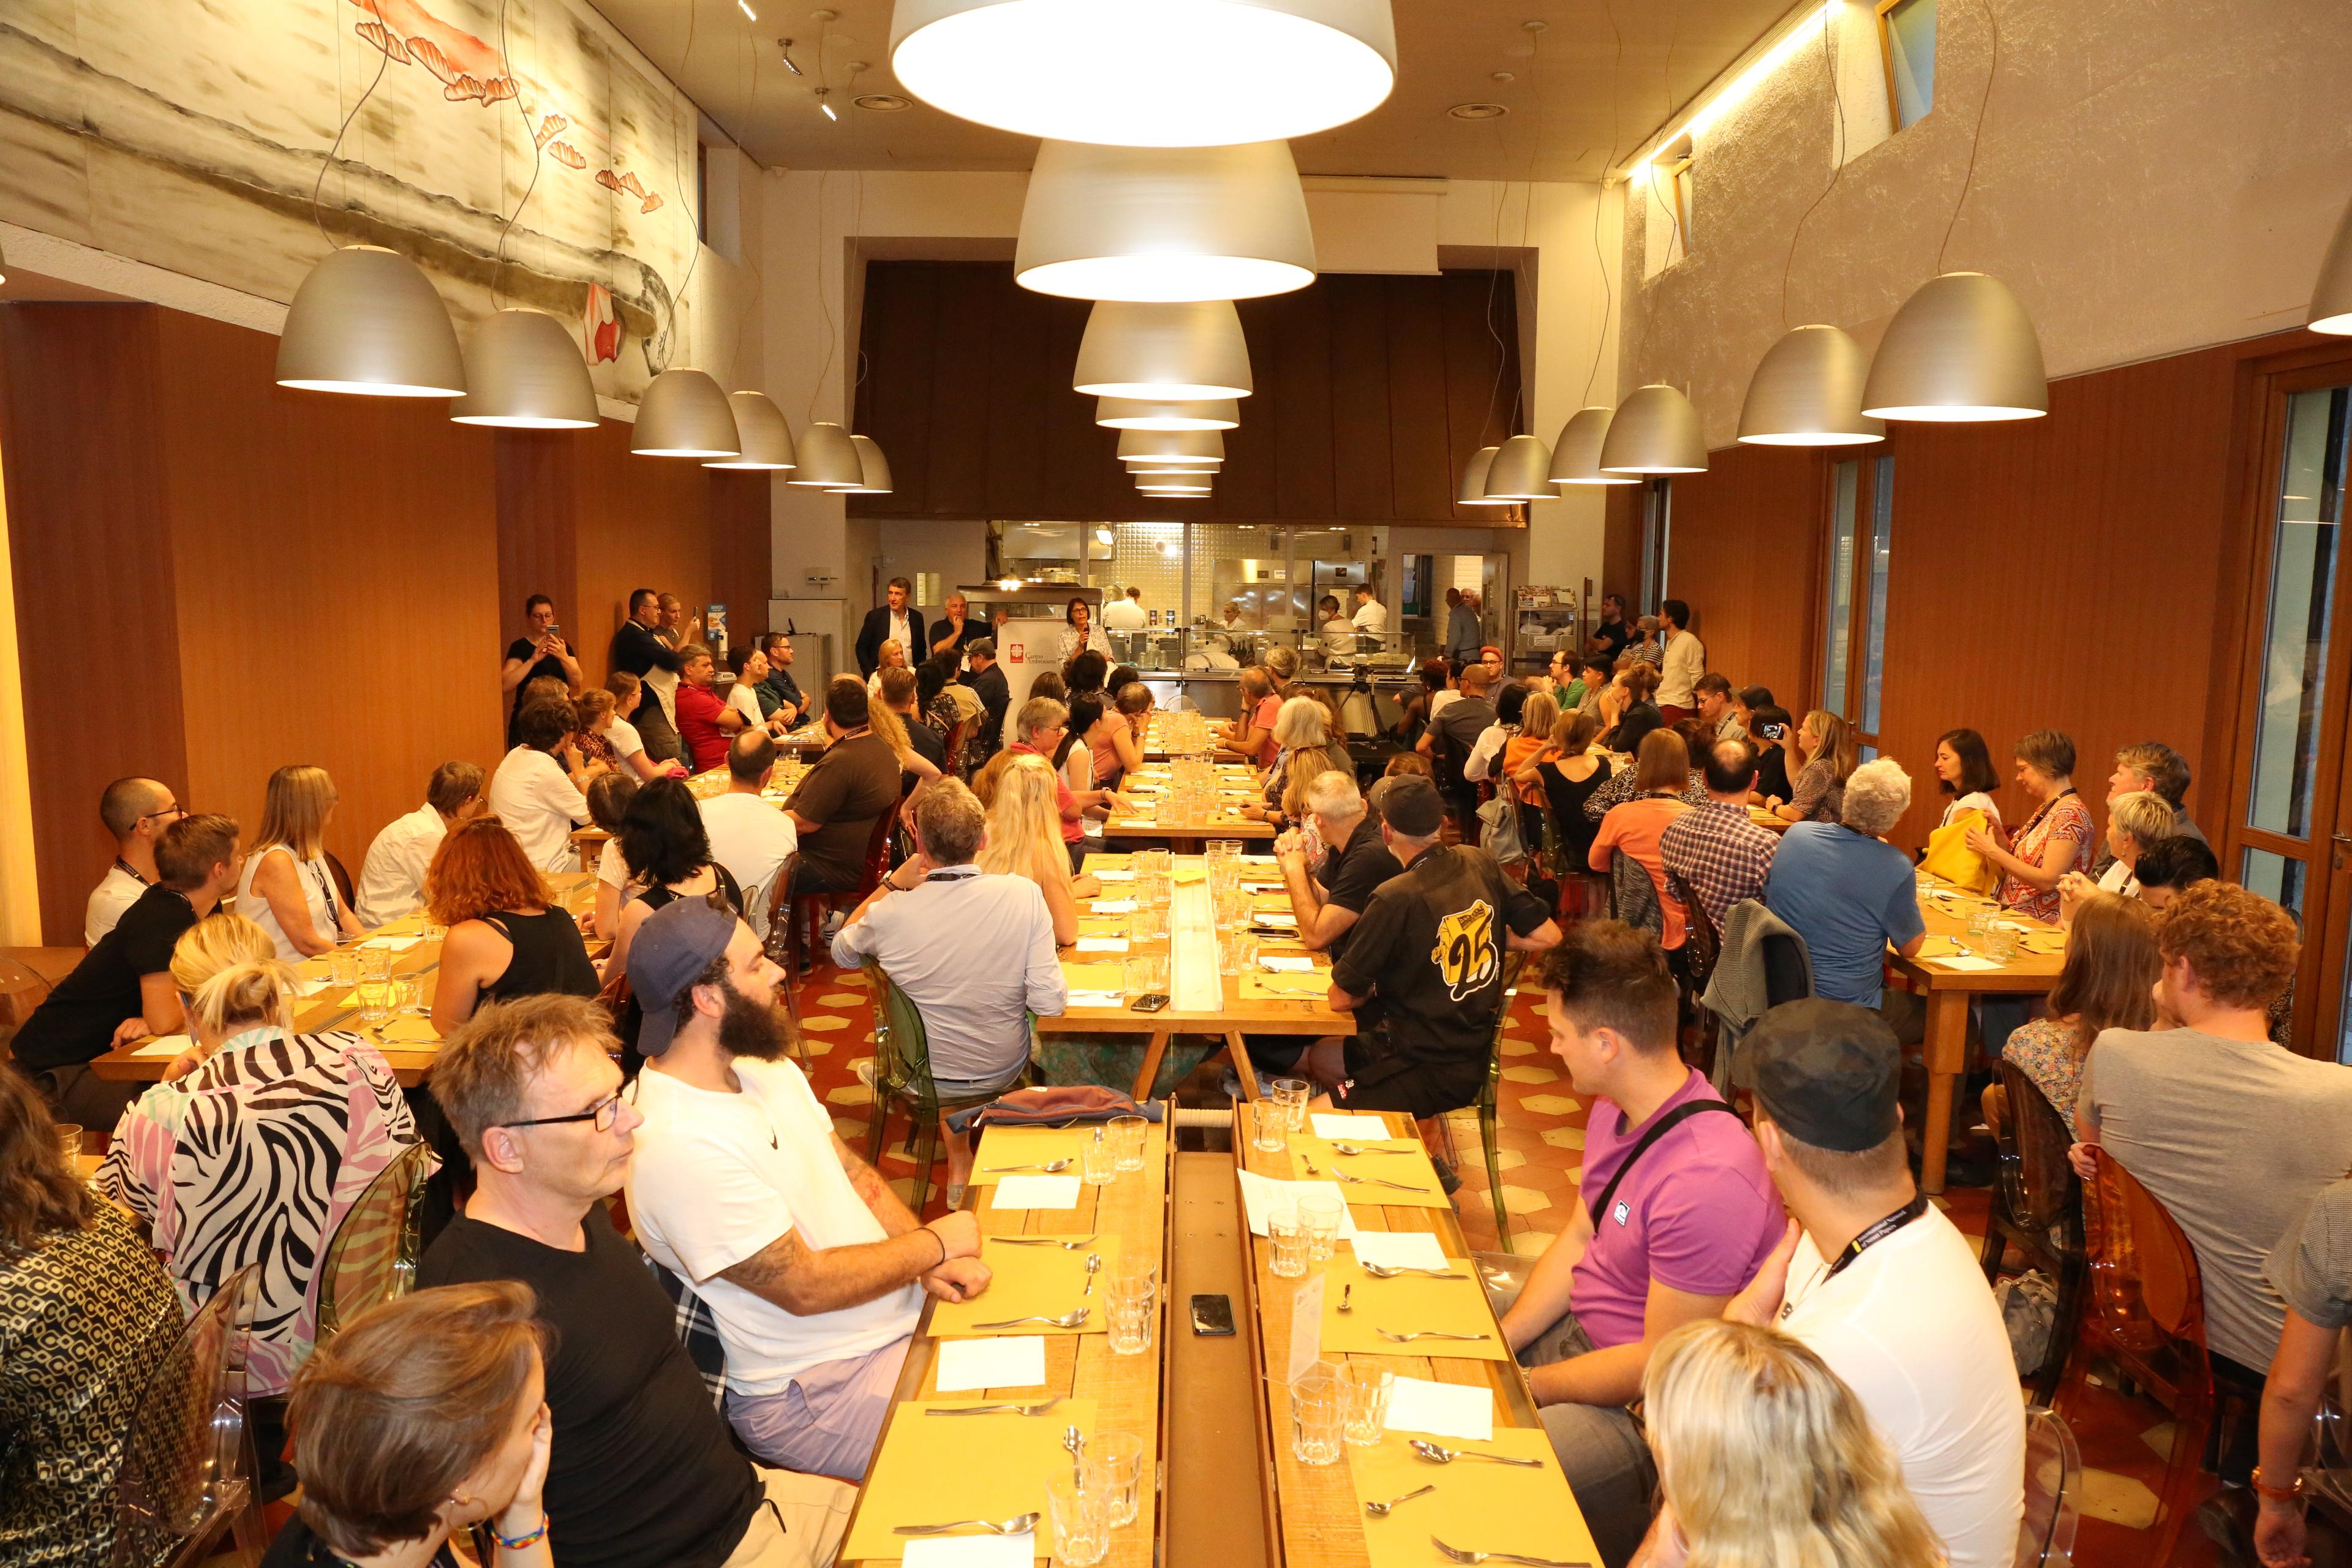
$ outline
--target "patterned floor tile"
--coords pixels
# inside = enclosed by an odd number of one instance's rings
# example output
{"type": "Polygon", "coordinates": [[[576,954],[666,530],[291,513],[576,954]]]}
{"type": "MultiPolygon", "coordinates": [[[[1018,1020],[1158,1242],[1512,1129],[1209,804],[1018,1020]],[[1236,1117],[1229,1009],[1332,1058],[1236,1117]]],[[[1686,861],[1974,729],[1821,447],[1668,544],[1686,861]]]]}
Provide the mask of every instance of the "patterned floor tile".
{"type": "Polygon", "coordinates": [[[1584,1127],[1564,1127],[1543,1130],[1540,1136],[1544,1142],[1557,1148],[1582,1151],[1586,1135],[1584,1127]]]}
{"type": "Polygon", "coordinates": [[[825,993],[815,999],[820,1005],[830,1007],[855,1007],[867,1005],[871,999],[866,993],[844,991],[825,993]]]}
{"type": "Polygon", "coordinates": [[[2155,1522],[2159,1506],[2158,1495],[2139,1480],[2087,1466],[2083,1472],[2078,1495],[2082,1514],[2131,1530],[2143,1531],[2155,1522]]]}
{"type": "Polygon", "coordinates": [[[1572,1098],[1553,1094],[1539,1094],[1520,1098],[1517,1103],[1519,1108],[1548,1116],[1565,1116],[1581,1110],[1580,1102],[1572,1098]]]}
{"type": "Polygon", "coordinates": [[[1507,1037],[1501,1044],[1502,1054],[1507,1057],[1521,1057],[1536,1054],[1539,1047],[1532,1042],[1507,1037]]]}
{"type": "Polygon", "coordinates": [[[1508,1081],[1524,1084],[1541,1084],[1559,1081],[1560,1075],[1553,1068],[1533,1066],[1516,1066],[1500,1068],[1500,1077],[1508,1081]]]}
{"type": "Polygon", "coordinates": [[[1553,1199],[1550,1194],[1529,1187],[1506,1183],[1503,1191],[1506,1205],[1513,1215],[1549,1209],[1552,1206],[1553,1199]]]}
{"type": "Polygon", "coordinates": [[[828,1033],[849,1029],[852,1022],[846,1018],[830,1016],[803,1016],[801,1026],[805,1030],[828,1033]]]}

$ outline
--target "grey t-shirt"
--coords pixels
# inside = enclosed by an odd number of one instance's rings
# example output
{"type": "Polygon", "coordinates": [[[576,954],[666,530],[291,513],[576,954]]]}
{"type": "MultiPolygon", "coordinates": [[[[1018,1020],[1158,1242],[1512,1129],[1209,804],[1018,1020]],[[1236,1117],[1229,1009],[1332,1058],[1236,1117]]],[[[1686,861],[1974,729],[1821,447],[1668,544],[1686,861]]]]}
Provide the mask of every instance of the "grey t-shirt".
{"type": "Polygon", "coordinates": [[[2315,1326],[2331,1331],[2352,1326],[2352,1177],[2333,1183],[2313,1198],[2299,1224],[2287,1232],[2269,1258],[2264,1275],[2290,1308],[2315,1326]]]}
{"type": "Polygon", "coordinates": [[[2210,1348],[2252,1369],[2266,1367],[2277,1345],[2285,1312],[2279,1292],[2263,1275],[2265,1260],[2319,1191],[2343,1176],[2352,1152],[2352,1068],[2299,1057],[2269,1042],[2249,1043],[2191,1030],[2141,1032],[2110,1029],[2100,1034],[2086,1059],[2081,1101],[2096,1121],[2098,1142],[2159,1200],[2192,1242],[2202,1279],[2210,1348]]]}

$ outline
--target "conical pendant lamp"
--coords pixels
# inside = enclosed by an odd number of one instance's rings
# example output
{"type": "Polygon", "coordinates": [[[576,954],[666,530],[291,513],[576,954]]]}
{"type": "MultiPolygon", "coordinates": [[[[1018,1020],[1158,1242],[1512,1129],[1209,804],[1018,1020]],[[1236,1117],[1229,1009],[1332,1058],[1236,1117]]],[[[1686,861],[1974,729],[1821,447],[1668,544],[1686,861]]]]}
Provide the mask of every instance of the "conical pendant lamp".
{"type": "Polygon", "coordinates": [[[838,490],[858,487],[864,483],[863,462],[848,433],[835,423],[820,422],[810,425],[796,442],[796,468],[786,483],[798,487],[838,490]]]}
{"type": "Polygon", "coordinates": [[[1569,417],[1556,438],[1547,479],[1555,485],[1622,485],[1640,483],[1635,476],[1602,472],[1598,460],[1614,411],[1604,405],[1588,405],[1569,417]]]}
{"type": "Polygon", "coordinates": [[[1814,324],[1791,329],[1769,350],[1750,379],[1737,439],[1747,444],[1795,447],[1825,447],[1866,444],[1885,439],[1884,422],[1860,413],[1862,392],[1868,372],[1868,361],[1857,342],[1835,326],[1814,324]]]}
{"type": "Polygon", "coordinates": [[[1221,464],[1224,458],[1223,431],[1167,431],[1129,429],[1122,432],[1118,446],[1118,456],[1125,462],[1161,467],[1209,459],[1221,464]]]}
{"type": "Polygon", "coordinates": [[[739,456],[707,461],[703,467],[730,469],[779,471],[793,469],[796,462],[794,444],[784,416],[769,397],[758,391],[740,390],[727,395],[741,446],[739,456]]]}
{"type": "Polygon", "coordinates": [[[290,388],[377,396],[454,397],[468,390],[463,359],[448,313],[425,274],[409,258],[376,246],[341,247],[320,260],[303,280],[289,310],[277,358],[276,382],[290,388]]]}
{"type": "Polygon", "coordinates": [[[1490,464],[1486,485],[1486,498],[1519,501],[1553,500],[1560,498],[1547,477],[1551,460],[1551,450],[1536,437],[1523,434],[1511,437],[1503,443],[1490,464]]]}
{"type": "Polygon", "coordinates": [[[1138,492],[1148,495],[1182,498],[1189,497],[1204,497],[1212,493],[1212,486],[1204,480],[1162,480],[1138,484],[1138,492]]]}
{"type": "Polygon", "coordinates": [[[1599,467],[1605,471],[1640,475],[1702,472],[1708,467],[1701,425],[1695,408],[1680,390],[1669,384],[1654,384],[1641,387],[1625,398],[1612,418],[1600,453],[1599,467]]]}
{"type": "Polygon", "coordinates": [[[1096,424],[1110,428],[1160,430],[1220,430],[1238,427],[1238,401],[1231,398],[1192,402],[1106,397],[1097,399],[1096,424]]]}
{"type": "Polygon", "coordinates": [[[511,308],[497,310],[478,327],[466,353],[467,393],[451,405],[450,417],[456,422],[500,427],[543,429],[594,428],[599,423],[598,407],[583,351],[555,317],[533,309],[511,308]]]}
{"type": "Polygon", "coordinates": [[[718,383],[704,371],[680,367],[661,372],[646,387],[633,434],[631,449],[635,455],[699,458],[731,458],[740,455],[741,444],[729,400],[718,383]]]}
{"type": "Polygon", "coordinates": [[[1247,350],[1237,311],[1231,300],[1161,303],[1102,300],[1093,307],[1081,342],[1073,383],[1076,391],[1095,395],[1173,401],[1217,400],[1248,395],[1253,388],[1247,350]]]}
{"type": "Polygon", "coordinates": [[[1455,499],[1458,505],[1481,506],[1500,506],[1516,504],[1503,498],[1491,496],[1486,492],[1487,479],[1493,462],[1500,450],[1499,447],[1485,447],[1475,452],[1465,465],[1455,499]]]}
{"type": "Polygon", "coordinates": [[[1118,145],[1193,147],[1293,138],[1349,122],[1378,106],[1394,88],[1397,47],[1388,0],[899,0],[892,14],[890,67],[907,90],[950,114],[1022,135],[1118,145]]]}
{"type": "Polygon", "coordinates": [[[835,493],[850,494],[888,494],[893,487],[887,459],[877,443],[864,435],[852,435],[849,439],[859,458],[861,477],[858,483],[839,488],[835,493]]]}
{"type": "Polygon", "coordinates": [[[1880,419],[1933,422],[1982,422],[2037,417],[2047,414],[2047,384],[2042,354],[2031,320],[2014,294],[2000,280],[1981,273],[1954,272],[1932,279],[1912,295],[1891,321],[1871,364],[1862,400],[1862,412],[1880,419]]]}
{"type": "Polygon", "coordinates": [[[2312,331],[2333,335],[2352,334],[2352,205],[2347,205],[2321,266],[2306,316],[2306,326],[2312,331]]]}
{"type": "Polygon", "coordinates": [[[1301,289],[1315,279],[1316,252],[1304,193],[1286,142],[1181,148],[1105,146],[1049,140],[1041,145],[1027,188],[1015,257],[1016,282],[1037,292],[1074,298],[1138,301],[1197,301],[1261,297],[1301,289]]]}

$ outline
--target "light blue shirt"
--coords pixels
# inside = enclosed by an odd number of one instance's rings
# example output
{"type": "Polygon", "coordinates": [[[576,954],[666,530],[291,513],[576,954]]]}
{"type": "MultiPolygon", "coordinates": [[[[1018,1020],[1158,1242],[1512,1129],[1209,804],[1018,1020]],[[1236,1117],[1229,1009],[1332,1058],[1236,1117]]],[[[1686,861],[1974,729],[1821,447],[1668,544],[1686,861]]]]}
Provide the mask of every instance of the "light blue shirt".
{"type": "Polygon", "coordinates": [[[1799,823],[1785,830],[1764,887],[1764,903],[1805,940],[1818,995],[1872,1008],[1881,1004],[1886,946],[1901,946],[1924,932],[1912,863],[1902,852],[1883,842],[1835,824],[1799,823]]]}

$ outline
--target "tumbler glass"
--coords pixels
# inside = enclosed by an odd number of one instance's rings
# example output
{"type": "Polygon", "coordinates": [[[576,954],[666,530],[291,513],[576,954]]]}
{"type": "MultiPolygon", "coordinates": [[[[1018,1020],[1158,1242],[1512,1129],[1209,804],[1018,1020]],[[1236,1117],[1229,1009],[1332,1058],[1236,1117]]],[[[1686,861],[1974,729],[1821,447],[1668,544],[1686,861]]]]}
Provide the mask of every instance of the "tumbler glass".
{"type": "Polygon", "coordinates": [[[1280,1152],[1286,1148],[1289,1126],[1288,1112],[1286,1107],[1272,1100],[1260,1100],[1248,1103],[1253,1149],[1265,1152],[1280,1152]]]}
{"type": "Polygon", "coordinates": [[[1150,1350],[1153,1342],[1158,1304],[1158,1289],[1155,1276],[1115,1277],[1106,1288],[1108,1312],[1108,1336],[1112,1352],[1118,1354],[1140,1354],[1150,1350]]]}
{"type": "Polygon", "coordinates": [[[1142,1458],[1141,1438],[1130,1433],[1097,1433],[1087,1443],[1082,1472],[1085,1484],[1089,1490],[1100,1489],[1108,1499],[1108,1523],[1114,1528],[1133,1523],[1137,1516],[1142,1458]]]}
{"type": "Polygon", "coordinates": [[[1307,1081],[1293,1079],[1276,1079],[1272,1084],[1272,1099],[1284,1107],[1289,1131],[1296,1132],[1305,1128],[1309,1091],[1307,1081]]]}
{"type": "Polygon", "coordinates": [[[1269,1268],[1274,1275],[1285,1278],[1299,1278],[1306,1274],[1308,1264],[1308,1243],[1300,1215],[1296,1209],[1286,1209],[1268,1215],[1267,1233],[1270,1245],[1269,1268]]]}
{"type": "Polygon", "coordinates": [[[1107,1489],[1084,1486],[1083,1478],[1065,1474],[1055,1477],[1047,1484],[1048,1511],[1054,1557],[1070,1568],[1088,1568],[1105,1559],[1109,1548],[1111,1498],[1107,1489]]]}
{"type": "Polygon", "coordinates": [[[1149,1124],[1146,1118],[1139,1116],[1118,1116],[1108,1122],[1109,1136],[1116,1152],[1117,1169],[1121,1172],[1141,1171],[1145,1164],[1149,1124]]]}
{"type": "Polygon", "coordinates": [[[1156,955],[1129,956],[1125,966],[1126,994],[1129,1003],[1145,994],[1168,994],[1169,962],[1165,954],[1156,955]]]}
{"type": "Polygon", "coordinates": [[[1319,1365],[1289,1386],[1294,1456],[1301,1464],[1328,1465],[1339,1462],[1348,1404],[1347,1389],[1332,1370],[1319,1365]]]}
{"type": "Polygon", "coordinates": [[[1346,1206],[1335,1195],[1320,1193],[1309,1193],[1299,1199],[1297,1206],[1301,1226],[1305,1234],[1310,1261],[1320,1262],[1332,1258],[1340,1231],[1346,1206]]]}
{"type": "Polygon", "coordinates": [[[1374,1362],[1360,1360],[1347,1363],[1342,1378],[1346,1394],[1345,1440],[1354,1446],[1376,1446],[1381,1441],[1386,1412],[1394,1383],[1393,1371],[1374,1362]]]}
{"type": "Polygon", "coordinates": [[[1107,1186],[1114,1181],[1118,1168],[1118,1151],[1102,1128],[1097,1127],[1093,1137],[1081,1145],[1081,1173],[1086,1185],[1107,1186]]]}

